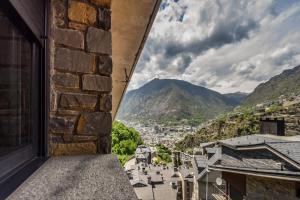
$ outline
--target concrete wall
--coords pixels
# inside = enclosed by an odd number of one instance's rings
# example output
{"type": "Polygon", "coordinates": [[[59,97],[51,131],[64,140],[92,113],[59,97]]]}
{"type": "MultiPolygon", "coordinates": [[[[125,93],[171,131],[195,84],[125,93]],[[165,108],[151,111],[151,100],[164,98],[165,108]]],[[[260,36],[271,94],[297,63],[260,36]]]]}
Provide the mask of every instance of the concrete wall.
{"type": "Polygon", "coordinates": [[[111,153],[111,133],[112,119],[111,115],[112,103],[111,90],[112,92],[112,82],[111,78],[112,70],[112,64],[111,13],[108,1],[98,0],[87,1],[83,0],[51,0],[50,23],[50,73],[51,99],[49,132],[50,150],[50,155],[69,155],[91,153],[111,153]]]}
{"type": "Polygon", "coordinates": [[[247,176],[246,181],[246,190],[247,200],[299,200],[299,198],[296,198],[295,183],[296,182],[283,180],[269,178],[265,178],[252,176],[247,176]]]}

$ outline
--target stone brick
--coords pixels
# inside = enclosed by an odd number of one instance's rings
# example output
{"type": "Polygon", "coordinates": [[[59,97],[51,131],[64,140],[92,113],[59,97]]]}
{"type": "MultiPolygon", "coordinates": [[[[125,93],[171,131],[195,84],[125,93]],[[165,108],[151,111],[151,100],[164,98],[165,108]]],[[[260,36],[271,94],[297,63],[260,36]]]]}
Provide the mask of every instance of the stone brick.
{"type": "Polygon", "coordinates": [[[111,1],[113,0],[91,0],[91,2],[99,6],[106,7],[106,8],[110,8],[111,6],[111,1]]]}
{"type": "Polygon", "coordinates": [[[55,85],[59,87],[67,88],[72,89],[79,89],[79,76],[71,74],[65,73],[60,73],[56,72],[52,77],[52,80],[55,85]]]}
{"type": "Polygon", "coordinates": [[[89,27],[87,31],[86,37],[86,41],[87,49],[89,52],[99,53],[102,54],[106,54],[111,55],[112,53],[112,45],[111,32],[107,31],[106,31],[92,27],[89,27]]]}
{"type": "Polygon", "coordinates": [[[56,44],[60,44],[71,47],[83,49],[84,47],[84,37],[83,33],[77,30],[68,29],[64,29],[57,28],[54,32],[54,40],[56,44]]]}
{"type": "Polygon", "coordinates": [[[65,25],[65,13],[66,9],[65,4],[65,0],[53,0],[52,3],[53,12],[54,20],[54,24],[59,27],[61,27],[65,25]]]}
{"type": "Polygon", "coordinates": [[[85,113],[81,115],[78,123],[77,132],[79,134],[93,135],[102,136],[106,136],[111,133],[112,125],[112,118],[110,113],[100,112],[96,112],[92,113],[85,113]]]}
{"type": "Polygon", "coordinates": [[[101,111],[105,111],[108,112],[112,110],[112,97],[111,95],[103,94],[102,96],[101,94],[100,101],[100,109],[101,111]]]}
{"type": "Polygon", "coordinates": [[[97,151],[97,147],[95,143],[93,142],[85,142],[83,143],[62,143],[52,144],[51,147],[51,154],[55,156],[70,155],[90,154],[95,154],[97,151]]]}
{"type": "Polygon", "coordinates": [[[52,133],[71,133],[73,132],[76,119],[75,117],[51,117],[50,120],[49,127],[49,131],[52,133]]]}
{"type": "Polygon", "coordinates": [[[60,135],[50,134],[50,138],[49,138],[52,144],[53,143],[60,143],[64,142],[63,138],[61,134],[60,135]]]}
{"type": "Polygon", "coordinates": [[[72,138],[72,142],[97,142],[98,138],[97,136],[81,135],[73,135],[72,138]]]}
{"type": "Polygon", "coordinates": [[[77,30],[84,31],[87,29],[87,25],[78,23],[76,22],[70,21],[69,24],[69,28],[72,28],[77,30]]]}
{"type": "Polygon", "coordinates": [[[112,74],[112,67],[113,63],[112,62],[112,58],[110,56],[106,55],[101,55],[100,57],[99,55],[99,60],[98,67],[99,73],[103,75],[108,75],[108,76],[112,74]]]}
{"type": "Polygon", "coordinates": [[[251,176],[247,176],[246,179],[246,194],[247,200],[285,200],[283,199],[290,200],[295,200],[300,199],[295,196],[295,182],[293,181],[284,180],[278,179],[268,178],[251,176]]]}
{"type": "Polygon", "coordinates": [[[98,145],[97,152],[101,154],[109,154],[111,153],[111,149],[112,139],[111,134],[106,135],[108,136],[103,136],[99,138],[98,143],[98,145]]]}
{"type": "Polygon", "coordinates": [[[69,3],[68,16],[70,20],[86,24],[95,24],[96,20],[96,14],[97,16],[96,9],[91,6],[90,6],[85,3],[74,1],[72,1],[69,3]]]}
{"type": "Polygon", "coordinates": [[[54,64],[54,68],[57,69],[73,72],[86,73],[91,73],[93,70],[95,62],[95,60],[94,56],[88,54],[82,51],[66,49],[67,48],[57,48],[56,51],[55,59],[54,64]]]}
{"type": "Polygon", "coordinates": [[[109,9],[105,8],[99,8],[98,11],[99,12],[98,19],[100,28],[104,29],[105,30],[110,30],[111,28],[111,11],[109,9]]]}
{"type": "Polygon", "coordinates": [[[65,94],[61,94],[59,105],[60,108],[71,109],[76,109],[83,110],[88,109],[93,110],[95,107],[97,103],[97,96],[95,95],[83,94],[67,93],[65,94]]]}
{"type": "Polygon", "coordinates": [[[110,92],[112,89],[112,81],[110,77],[103,76],[97,75],[83,75],[82,80],[82,89],[85,90],[93,91],[106,92],[110,92]]]}

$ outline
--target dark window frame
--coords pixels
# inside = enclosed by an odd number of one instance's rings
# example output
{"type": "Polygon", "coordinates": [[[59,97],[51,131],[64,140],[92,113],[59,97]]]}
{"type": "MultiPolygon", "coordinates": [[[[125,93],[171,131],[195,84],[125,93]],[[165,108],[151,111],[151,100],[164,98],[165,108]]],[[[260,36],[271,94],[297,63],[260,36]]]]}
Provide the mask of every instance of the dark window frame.
{"type": "MultiPolygon", "coordinates": [[[[40,119],[37,132],[39,132],[36,145],[37,151],[37,156],[33,159],[26,162],[7,174],[3,180],[0,180],[0,199],[4,199],[12,192],[46,160],[48,155],[48,136],[49,96],[49,84],[48,49],[48,42],[47,38],[48,28],[48,14],[49,4],[48,0],[40,0],[44,2],[44,23],[42,29],[35,29],[31,27],[35,24],[34,18],[26,17],[26,13],[20,12],[20,6],[24,6],[24,1],[2,0],[0,3],[0,7],[4,8],[8,16],[12,21],[17,23],[18,27],[25,31],[27,37],[35,41],[34,52],[38,51],[39,53],[37,57],[33,57],[35,62],[37,62],[40,67],[38,71],[32,72],[36,74],[40,84],[36,84],[36,88],[38,95],[38,102],[39,112],[35,113],[36,118],[40,119]],[[36,30],[40,30],[40,35],[38,35],[36,30]],[[18,5],[18,2],[23,2],[18,5]]],[[[30,7],[30,4],[34,4],[32,0],[27,0],[25,5],[30,7]]]]}

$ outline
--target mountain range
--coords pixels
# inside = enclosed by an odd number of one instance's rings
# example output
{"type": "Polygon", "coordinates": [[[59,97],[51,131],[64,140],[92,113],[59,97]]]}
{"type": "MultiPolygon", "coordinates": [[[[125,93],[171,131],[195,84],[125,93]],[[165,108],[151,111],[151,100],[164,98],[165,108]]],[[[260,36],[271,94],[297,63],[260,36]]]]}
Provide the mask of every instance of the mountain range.
{"type": "Polygon", "coordinates": [[[251,94],[241,93],[241,92],[226,94],[222,94],[204,87],[195,85],[185,81],[173,79],[154,79],[138,89],[127,92],[123,100],[117,116],[117,119],[129,121],[128,120],[140,121],[151,120],[161,123],[176,122],[186,122],[191,125],[195,125],[207,120],[213,118],[222,113],[228,112],[238,105],[247,106],[252,106],[262,102],[277,98],[282,95],[286,95],[296,91],[300,91],[300,66],[285,71],[279,75],[273,77],[268,81],[259,85],[251,94]]]}
{"type": "Polygon", "coordinates": [[[271,101],[275,99],[276,99],[282,95],[286,95],[288,96],[293,93],[298,92],[300,91],[300,65],[292,69],[289,69],[284,71],[280,74],[273,77],[268,81],[257,86],[253,92],[249,95],[247,97],[242,103],[242,105],[252,106],[266,101],[271,101]]]}
{"type": "Polygon", "coordinates": [[[129,91],[125,96],[122,102],[117,118],[123,120],[147,120],[151,119],[159,122],[182,121],[187,121],[189,122],[194,121],[197,123],[214,117],[222,112],[226,112],[238,105],[245,96],[246,95],[241,93],[235,94],[224,95],[204,87],[198,86],[185,81],[172,79],[154,79],[140,88],[135,90],[129,91]]]}

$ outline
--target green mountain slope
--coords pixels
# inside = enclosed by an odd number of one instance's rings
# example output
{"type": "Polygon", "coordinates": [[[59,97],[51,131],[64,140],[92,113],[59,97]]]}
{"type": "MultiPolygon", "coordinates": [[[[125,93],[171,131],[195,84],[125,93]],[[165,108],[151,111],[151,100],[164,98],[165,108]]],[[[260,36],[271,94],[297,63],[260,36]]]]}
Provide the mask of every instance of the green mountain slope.
{"type": "Polygon", "coordinates": [[[154,79],[137,90],[129,91],[125,96],[122,102],[117,118],[123,120],[153,120],[160,123],[179,122],[186,122],[191,125],[197,125],[201,122],[214,117],[219,114],[230,110],[237,105],[236,100],[233,100],[219,93],[200,86],[194,85],[185,81],[170,79],[154,79]]]}
{"type": "Polygon", "coordinates": [[[279,97],[282,95],[289,95],[295,92],[300,91],[300,66],[298,66],[292,69],[283,71],[282,73],[278,75],[273,77],[268,81],[259,85],[245,100],[242,105],[248,106],[252,106],[266,101],[270,101],[279,97]]]}
{"type": "Polygon", "coordinates": [[[248,94],[248,93],[237,92],[235,93],[230,93],[224,94],[225,96],[231,100],[231,101],[237,103],[235,104],[240,104],[242,102],[247,98],[248,94]]]}

